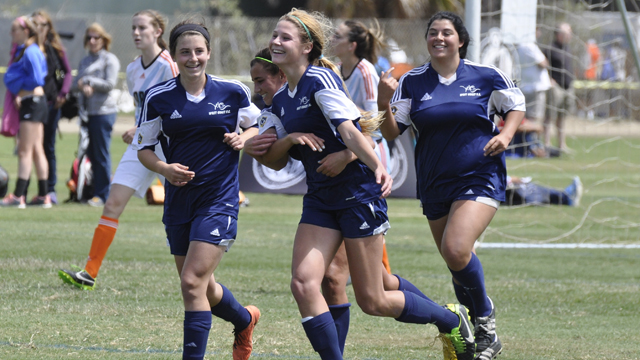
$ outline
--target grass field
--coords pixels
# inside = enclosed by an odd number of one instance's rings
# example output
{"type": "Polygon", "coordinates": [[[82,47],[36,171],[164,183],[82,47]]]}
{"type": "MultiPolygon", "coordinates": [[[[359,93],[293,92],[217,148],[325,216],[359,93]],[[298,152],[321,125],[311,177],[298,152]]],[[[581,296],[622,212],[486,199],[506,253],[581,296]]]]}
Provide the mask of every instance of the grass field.
{"type": "MultiPolygon", "coordinates": [[[[0,209],[0,359],[177,359],[181,357],[183,308],[174,263],[165,244],[160,207],[146,205],[141,199],[133,199],[122,216],[118,233],[101,270],[95,292],[84,292],[63,284],[56,271],[72,264],[83,266],[101,209],[75,204],[63,204],[50,209],[0,209]]],[[[488,291],[497,306],[498,332],[505,347],[501,359],[640,359],[639,307],[640,303],[640,249],[488,249],[478,248],[478,254],[483,262],[488,291]]],[[[501,209],[484,237],[484,242],[640,244],[638,139],[609,142],[587,138],[569,144],[579,151],[573,156],[543,161],[517,160],[508,163],[515,175],[530,176],[550,186],[565,187],[573,175],[581,175],[587,191],[580,207],[532,207],[501,209]]],[[[254,358],[272,359],[317,359],[301,328],[298,310],[288,288],[292,240],[301,210],[301,197],[250,193],[251,205],[240,210],[238,240],[216,271],[216,278],[230,289],[241,303],[258,305],[263,314],[255,333],[254,358]]],[[[455,302],[448,272],[436,249],[416,199],[389,199],[389,212],[392,228],[386,238],[392,270],[410,280],[439,303],[455,302]]],[[[351,359],[442,359],[435,327],[413,325],[365,315],[355,305],[344,357],[351,359]]],[[[209,341],[207,359],[231,359],[232,326],[214,318],[209,341]]],[[[64,184],[78,138],[66,133],[58,145],[59,199],[65,199],[64,184]]],[[[0,164],[9,170],[14,189],[17,159],[12,155],[13,139],[0,138],[0,164]]],[[[125,147],[121,141],[114,136],[113,150],[114,168],[125,147]]],[[[36,193],[34,181],[29,194],[36,193]]],[[[349,287],[350,301],[356,302],[349,287]]]]}

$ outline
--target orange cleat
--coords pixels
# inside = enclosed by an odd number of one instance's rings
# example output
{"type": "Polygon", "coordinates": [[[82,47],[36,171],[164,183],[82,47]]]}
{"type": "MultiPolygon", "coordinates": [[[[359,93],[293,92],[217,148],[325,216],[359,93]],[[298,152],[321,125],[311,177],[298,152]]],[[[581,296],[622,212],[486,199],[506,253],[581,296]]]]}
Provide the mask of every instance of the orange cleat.
{"type": "Polygon", "coordinates": [[[239,332],[235,332],[235,338],[233,346],[233,360],[248,360],[252,352],[253,345],[252,338],[253,331],[261,315],[261,314],[258,308],[252,305],[245,307],[249,312],[251,316],[251,321],[247,327],[243,330],[239,332]]]}

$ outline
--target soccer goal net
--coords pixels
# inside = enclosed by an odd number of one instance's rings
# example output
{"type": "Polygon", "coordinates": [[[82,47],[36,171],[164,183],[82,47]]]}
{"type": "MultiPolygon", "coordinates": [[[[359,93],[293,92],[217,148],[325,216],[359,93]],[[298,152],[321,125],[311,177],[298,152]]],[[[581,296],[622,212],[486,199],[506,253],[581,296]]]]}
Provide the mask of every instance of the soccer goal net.
{"type": "Polygon", "coordinates": [[[575,206],[547,204],[535,206],[528,204],[502,207],[481,240],[481,246],[556,247],[640,247],[640,84],[633,50],[640,44],[640,10],[638,1],[584,0],[482,0],[480,62],[496,65],[518,82],[529,81],[526,61],[520,58],[519,47],[534,42],[545,55],[553,48],[562,50],[554,55],[570,63],[552,70],[563,72],[572,82],[566,92],[571,98],[564,106],[549,100],[553,87],[547,91],[546,110],[540,119],[529,119],[533,136],[525,136],[510,149],[507,165],[509,175],[522,178],[542,189],[549,188],[573,191],[574,177],[579,177],[583,190],[582,200],[575,206]],[[557,111],[565,115],[564,127],[567,148],[557,153],[559,131],[554,118],[557,111]],[[545,153],[535,154],[535,144],[545,144],[543,120],[546,115],[551,121],[548,128],[551,145],[545,153]],[[571,35],[559,41],[557,34],[568,29],[571,35]],[[563,47],[553,43],[564,41],[563,47]],[[534,133],[541,130],[537,138],[534,133]]]}

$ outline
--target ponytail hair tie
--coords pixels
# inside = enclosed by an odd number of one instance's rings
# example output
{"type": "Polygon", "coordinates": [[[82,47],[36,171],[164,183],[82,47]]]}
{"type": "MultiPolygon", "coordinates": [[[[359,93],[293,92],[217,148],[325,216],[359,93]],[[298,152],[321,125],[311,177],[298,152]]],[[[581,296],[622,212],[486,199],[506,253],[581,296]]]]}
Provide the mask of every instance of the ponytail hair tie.
{"type": "Polygon", "coordinates": [[[318,60],[320,60],[324,58],[324,56],[322,53],[318,58],[318,60]]]}

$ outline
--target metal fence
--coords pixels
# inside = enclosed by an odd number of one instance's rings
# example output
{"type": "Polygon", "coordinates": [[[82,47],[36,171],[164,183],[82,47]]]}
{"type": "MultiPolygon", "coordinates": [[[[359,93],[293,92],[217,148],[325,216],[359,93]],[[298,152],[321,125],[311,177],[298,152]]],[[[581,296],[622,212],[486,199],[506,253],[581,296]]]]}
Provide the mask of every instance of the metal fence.
{"type": "MultiPolygon", "coordinates": [[[[216,75],[235,78],[249,83],[249,63],[259,49],[267,45],[278,18],[249,18],[203,17],[212,36],[211,42],[212,52],[207,71],[216,75]]],[[[64,39],[71,66],[76,69],[80,60],[86,53],[82,43],[85,27],[94,22],[100,23],[113,38],[111,51],[117,56],[121,63],[121,87],[124,82],[124,71],[128,63],[140,54],[131,40],[131,16],[98,13],[69,16],[59,16],[53,19],[59,33],[74,35],[73,39],[64,39]]],[[[379,22],[385,34],[386,39],[393,39],[397,46],[388,48],[384,56],[393,58],[397,57],[413,66],[419,65],[429,60],[424,36],[426,29],[426,20],[413,20],[381,19],[379,22]]],[[[613,38],[624,35],[619,13],[591,13],[587,12],[563,19],[571,22],[579,40],[574,42],[574,52],[578,74],[583,72],[584,43],[586,39],[594,38],[605,47],[613,38]]],[[[10,47],[9,32],[12,18],[0,17],[0,65],[8,64],[10,47]]],[[[545,29],[544,41],[548,40],[559,14],[556,9],[539,8],[538,21],[545,29]]],[[[481,29],[484,39],[490,29],[500,25],[500,12],[482,14],[481,29]]],[[[633,103],[639,98],[637,89],[631,89],[622,102],[634,109],[633,103]]],[[[172,26],[183,18],[169,15],[167,29],[164,38],[168,41],[168,34],[172,26]]],[[[637,82],[637,73],[630,69],[629,82],[637,82]]],[[[580,98],[587,95],[579,90],[577,103],[587,102],[580,98]]],[[[0,96],[4,96],[4,84],[0,84],[0,96]]],[[[359,19],[366,24],[372,24],[371,19],[359,19]]],[[[636,113],[635,118],[639,118],[636,108],[626,114],[636,113]]],[[[634,24],[638,19],[638,14],[634,14],[634,24]]],[[[4,72],[4,68],[0,68],[0,73],[4,72]]],[[[481,39],[473,39],[479,43],[481,39]]]]}

